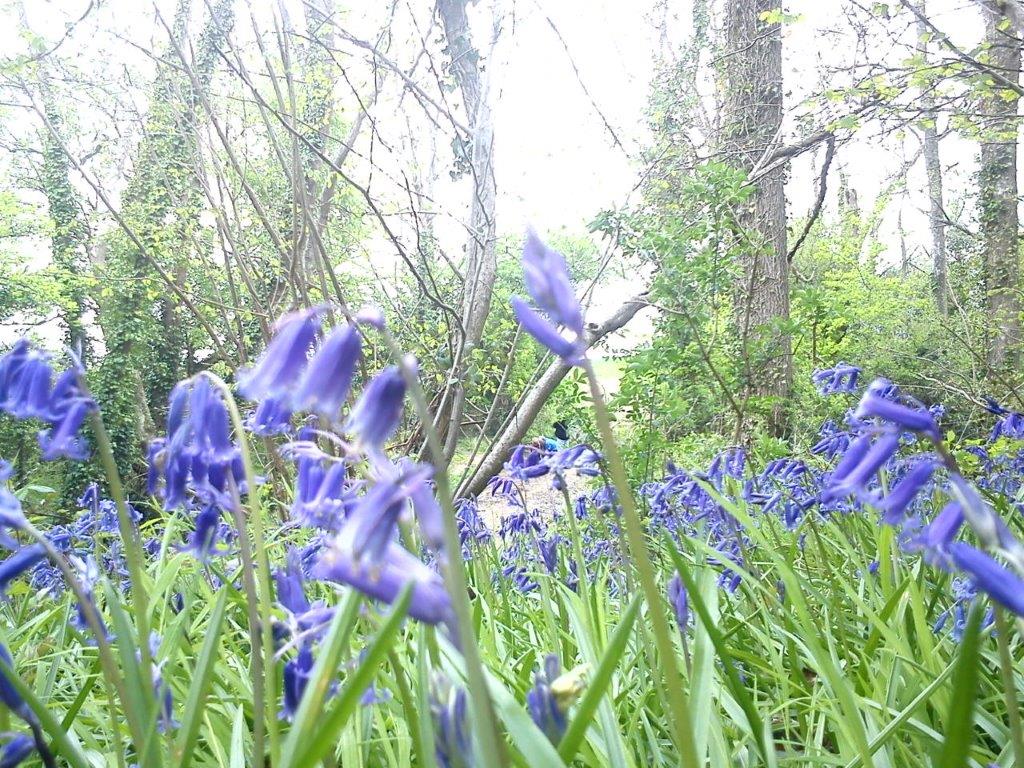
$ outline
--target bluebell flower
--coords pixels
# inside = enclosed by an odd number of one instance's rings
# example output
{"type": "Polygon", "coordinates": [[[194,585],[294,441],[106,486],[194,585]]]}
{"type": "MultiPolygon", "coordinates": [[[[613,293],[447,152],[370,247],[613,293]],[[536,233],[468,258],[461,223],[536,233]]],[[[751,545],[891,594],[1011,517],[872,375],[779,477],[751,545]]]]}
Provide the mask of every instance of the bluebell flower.
{"type": "Polygon", "coordinates": [[[0,643],[0,661],[7,669],[0,668],[0,701],[11,711],[27,722],[31,723],[35,722],[35,715],[12,683],[10,676],[16,674],[13,660],[6,646],[0,643]]]}
{"type": "Polygon", "coordinates": [[[472,743],[467,718],[467,698],[465,689],[452,686],[449,679],[437,673],[433,678],[429,693],[430,714],[434,727],[435,758],[439,768],[473,768],[475,762],[472,750],[472,743]]]}
{"type": "Polygon", "coordinates": [[[829,486],[821,497],[826,500],[854,492],[864,492],[867,484],[889,459],[894,456],[899,447],[899,435],[891,433],[884,433],[873,443],[862,443],[860,438],[854,442],[830,478],[829,486]],[[853,466],[847,466],[846,458],[852,455],[856,461],[849,463],[853,466]]]}
{"type": "Polygon", "coordinates": [[[586,344],[582,311],[571,285],[564,257],[544,244],[532,230],[527,233],[523,254],[524,276],[528,292],[546,318],[517,296],[511,299],[513,311],[520,324],[540,343],[569,364],[579,364],[586,351],[586,344]],[[568,331],[569,339],[559,331],[559,325],[568,331]]]}
{"type": "Polygon", "coordinates": [[[271,396],[260,401],[255,409],[247,418],[245,424],[246,428],[258,436],[265,437],[289,433],[291,429],[292,410],[287,406],[287,398],[283,396],[271,396]]]}
{"type": "Polygon", "coordinates": [[[679,574],[675,573],[669,581],[667,590],[669,602],[673,609],[677,625],[681,633],[685,633],[689,623],[690,614],[689,607],[688,594],[679,574]]]}
{"type": "Polygon", "coordinates": [[[526,480],[542,476],[548,473],[551,468],[545,461],[545,454],[535,447],[527,445],[518,445],[512,452],[509,459],[504,466],[510,477],[517,480],[526,480]]]}
{"type": "Polygon", "coordinates": [[[201,563],[207,563],[212,557],[227,555],[231,549],[225,544],[230,534],[230,528],[221,522],[222,512],[220,508],[213,504],[206,504],[194,518],[195,529],[187,536],[185,544],[178,547],[178,551],[189,553],[201,563]]]}
{"type": "Polygon", "coordinates": [[[550,574],[554,575],[557,571],[558,559],[558,546],[560,537],[556,535],[546,538],[538,539],[537,544],[538,552],[545,567],[550,574]]]}
{"type": "Polygon", "coordinates": [[[27,522],[19,500],[9,489],[7,483],[13,471],[11,464],[4,460],[0,459],[0,536],[6,536],[3,528],[10,528],[16,530],[21,529],[27,522]]]}
{"type": "Polygon", "coordinates": [[[0,563],[0,595],[4,595],[9,587],[12,581],[34,567],[41,561],[46,558],[46,550],[40,543],[22,547],[0,563]]]}
{"type": "Polygon", "coordinates": [[[948,547],[952,558],[956,566],[968,575],[976,588],[989,594],[993,599],[1018,616],[1024,616],[1024,580],[985,553],[963,542],[955,542],[948,547]]]}
{"type": "Polygon", "coordinates": [[[0,768],[15,768],[30,756],[35,749],[35,742],[27,734],[7,734],[3,744],[0,748],[0,768]]]}
{"type": "MultiPolygon", "coordinates": [[[[173,696],[169,685],[163,677],[162,672],[164,662],[162,661],[153,665],[153,694],[157,704],[157,731],[161,733],[180,727],[180,723],[173,717],[173,696]]],[[[151,658],[156,659],[158,654],[160,643],[160,637],[155,632],[151,632],[149,642],[151,658]]]]}
{"type": "Polygon", "coordinates": [[[812,379],[820,394],[829,395],[841,393],[850,394],[856,391],[858,383],[858,378],[861,372],[860,368],[841,361],[832,368],[816,370],[812,375],[812,379]]]}
{"type": "Polygon", "coordinates": [[[386,703],[392,699],[392,695],[390,691],[371,684],[362,695],[359,702],[363,706],[371,706],[382,703],[386,703]]]}
{"type": "Polygon", "coordinates": [[[283,675],[283,701],[279,717],[284,720],[291,721],[297,712],[311,676],[315,661],[312,650],[308,644],[301,644],[297,656],[285,663],[283,675]]]}
{"type": "Polygon", "coordinates": [[[883,522],[890,525],[895,525],[901,521],[908,507],[922,489],[927,484],[938,464],[933,458],[926,456],[916,461],[904,476],[876,505],[883,514],[883,522]]]}
{"type": "Polygon", "coordinates": [[[331,421],[335,421],[347,397],[361,357],[361,338],[355,326],[345,325],[336,328],[325,338],[304,372],[292,401],[294,410],[311,410],[331,421]]]}
{"type": "Polygon", "coordinates": [[[22,339],[7,353],[0,358],[0,409],[19,420],[30,419],[48,420],[52,414],[51,397],[53,374],[48,357],[31,346],[26,340],[22,339]]]}
{"type": "Polygon", "coordinates": [[[822,424],[819,433],[820,438],[810,449],[813,454],[822,456],[829,460],[833,460],[848,449],[853,438],[850,432],[839,429],[833,420],[828,420],[822,424]]]}
{"type": "Polygon", "coordinates": [[[452,617],[451,602],[440,575],[395,541],[390,541],[375,564],[361,564],[352,551],[350,543],[336,539],[324,547],[313,569],[314,578],[345,584],[357,589],[370,597],[391,604],[408,584],[412,585],[409,615],[423,622],[433,624],[450,621],[452,617]]]}
{"type": "Polygon", "coordinates": [[[549,654],[544,658],[542,666],[535,674],[534,685],[527,693],[527,707],[534,722],[554,745],[558,745],[567,727],[567,714],[569,707],[582,689],[582,679],[575,676],[568,680],[562,680],[561,666],[557,655],[549,654]]]}
{"type": "Polygon", "coordinates": [[[916,403],[912,407],[896,401],[887,396],[892,383],[885,379],[877,379],[868,387],[855,412],[855,417],[861,419],[873,417],[889,422],[909,431],[923,433],[937,442],[941,437],[935,418],[928,410],[916,403]]]}
{"type": "Polygon", "coordinates": [[[78,435],[87,415],[95,406],[90,399],[81,398],[70,404],[50,429],[42,430],[38,433],[38,441],[41,451],[41,458],[46,461],[64,458],[79,461],[88,457],[89,451],[86,442],[78,435]]]}
{"type": "Polygon", "coordinates": [[[375,376],[365,388],[361,396],[353,408],[346,429],[357,434],[362,445],[378,451],[395,431],[401,420],[406,389],[405,380],[401,371],[397,366],[390,366],[375,376]]]}
{"type": "Polygon", "coordinates": [[[238,384],[238,391],[249,400],[258,401],[277,396],[291,396],[305,371],[311,349],[320,326],[323,307],[317,307],[292,313],[279,319],[276,325],[276,332],[264,352],[252,368],[240,374],[238,384]]]}
{"type": "Polygon", "coordinates": [[[531,228],[527,233],[522,256],[525,283],[528,292],[539,308],[543,311],[556,323],[578,334],[582,334],[584,327],[582,311],[570,281],[566,262],[562,254],[547,246],[531,228]]]}

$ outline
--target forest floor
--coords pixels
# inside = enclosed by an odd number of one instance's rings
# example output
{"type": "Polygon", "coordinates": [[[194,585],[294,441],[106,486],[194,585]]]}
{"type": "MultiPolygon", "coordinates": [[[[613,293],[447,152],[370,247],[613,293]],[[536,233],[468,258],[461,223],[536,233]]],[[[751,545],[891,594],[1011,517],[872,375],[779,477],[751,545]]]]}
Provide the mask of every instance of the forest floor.
{"type": "MultiPolygon", "coordinates": [[[[555,512],[565,512],[565,502],[562,492],[552,487],[551,474],[517,483],[525,498],[527,510],[538,510],[545,521],[553,519],[555,512]]],[[[495,532],[500,528],[502,520],[514,509],[505,497],[491,494],[489,490],[485,490],[477,499],[477,505],[480,513],[489,528],[495,532]]],[[[589,478],[581,477],[574,472],[568,472],[565,477],[570,499],[574,501],[579,495],[590,493],[589,478]]]]}

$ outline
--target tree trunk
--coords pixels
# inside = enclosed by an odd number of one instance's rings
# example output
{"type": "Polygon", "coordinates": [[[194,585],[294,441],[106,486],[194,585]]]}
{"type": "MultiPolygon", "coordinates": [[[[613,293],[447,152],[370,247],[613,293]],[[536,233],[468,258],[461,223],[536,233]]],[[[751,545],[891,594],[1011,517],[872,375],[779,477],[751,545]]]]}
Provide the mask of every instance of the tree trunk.
{"type": "MultiPolygon", "coordinates": [[[[937,114],[930,85],[926,85],[920,96],[922,120],[923,146],[929,202],[929,226],[932,243],[932,253],[934,292],[937,309],[943,317],[948,313],[948,274],[942,175],[940,160],[937,126],[937,114]]],[[[926,69],[931,63],[928,41],[930,31],[920,16],[916,27],[919,38],[918,48],[923,58],[923,64],[926,69]]],[[[917,6],[923,18],[926,13],[926,0],[919,0],[917,6]]]]}
{"type": "Polygon", "coordinates": [[[446,461],[454,454],[461,427],[467,387],[473,380],[474,352],[481,340],[489,313],[493,288],[497,273],[495,208],[496,186],[493,163],[494,137],[488,83],[481,75],[479,51],[472,44],[466,12],[467,0],[438,0],[437,6],[443,24],[452,71],[460,87],[471,133],[462,160],[467,161],[473,183],[462,298],[462,330],[446,394],[437,421],[442,432],[446,461]]]}
{"type": "MultiPolygon", "coordinates": [[[[787,167],[781,165],[759,176],[748,204],[739,214],[739,220],[750,236],[743,261],[743,290],[737,291],[736,312],[748,365],[747,394],[770,400],[769,428],[778,435],[786,431],[785,403],[792,386],[791,340],[787,332],[778,325],[789,320],[787,238],[784,187],[787,167]]],[[[727,51],[723,61],[724,110],[721,140],[722,147],[735,165],[750,172],[779,138],[783,113],[782,50],[781,25],[770,17],[779,13],[777,0],[726,0],[726,33],[727,51]]]]}
{"type": "MultiPolygon", "coordinates": [[[[987,295],[987,309],[990,326],[988,362],[992,371],[1015,370],[1020,363],[1021,321],[1017,194],[1017,120],[1018,94],[993,82],[982,101],[985,122],[980,154],[980,197],[979,206],[983,239],[987,295]]],[[[1019,82],[1021,46],[1008,27],[1005,4],[1002,0],[993,0],[983,5],[989,65],[1003,77],[1015,84],[1019,82]]]]}

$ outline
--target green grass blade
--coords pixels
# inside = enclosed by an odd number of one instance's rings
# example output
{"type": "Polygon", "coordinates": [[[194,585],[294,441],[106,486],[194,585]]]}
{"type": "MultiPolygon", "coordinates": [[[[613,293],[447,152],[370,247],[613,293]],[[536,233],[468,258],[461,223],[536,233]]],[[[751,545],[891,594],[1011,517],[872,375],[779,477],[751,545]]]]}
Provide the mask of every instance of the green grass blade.
{"type": "Polygon", "coordinates": [[[559,756],[567,763],[572,761],[581,745],[588,727],[611,682],[614,671],[622,657],[640,607],[640,598],[638,595],[624,613],[620,622],[612,636],[598,666],[558,747],[559,756]]]}
{"type": "Polygon", "coordinates": [[[174,748],[174,754],[179,768],[187,768],[192,758],[192,751],[197,740],[201,718],[205,708],[205,702],[212,683],[215,663],[217,659],[220,639],[228,596],[228,589],[222,589],[206,627],[206,636],[198,658],[183,710],[182,724],[174,748]]]}

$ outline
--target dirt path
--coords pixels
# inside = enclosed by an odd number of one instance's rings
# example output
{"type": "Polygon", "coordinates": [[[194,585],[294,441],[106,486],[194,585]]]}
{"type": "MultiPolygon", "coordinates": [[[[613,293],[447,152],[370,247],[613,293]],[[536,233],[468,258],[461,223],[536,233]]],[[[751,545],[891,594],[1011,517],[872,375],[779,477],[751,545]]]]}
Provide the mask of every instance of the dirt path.
{"type": "MultiPolygon", "coordinates": [[[[551,520],[557,512],[565,512],[565,502],[562,492],[551,486],[551,474],[516,483],[525,496],[527,508],[531,510],[539,510],[545,520],[551,520]]],[[[491,531],[497,531],[503,519],[513,508],[504,496],[492,496],[489,490],[485,490],[477,499],[477,506],[482,517],[491,531]]],[[[579,477],[575,472],[571,471],[566,474],[566,483],[569,493],[569,498],[574,501],[580,494],[589,494],[590,489],[587,478],[579,477]]]]}

